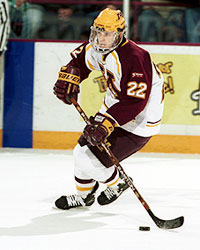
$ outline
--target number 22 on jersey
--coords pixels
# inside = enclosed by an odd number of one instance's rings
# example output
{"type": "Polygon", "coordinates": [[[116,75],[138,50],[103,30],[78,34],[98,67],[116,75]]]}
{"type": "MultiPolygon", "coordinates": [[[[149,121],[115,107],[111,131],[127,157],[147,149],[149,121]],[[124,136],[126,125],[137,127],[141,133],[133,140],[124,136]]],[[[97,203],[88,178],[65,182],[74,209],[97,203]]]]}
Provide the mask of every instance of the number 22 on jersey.
{"type": "Polygon", "coordinates": [[[145,99],[146,95],[145,91],[147,90],[147,84],[143,82],[139,82],[139,83],[135,81],[130,81],[132,82],[128,82],[128,84],[127,95],[133,97],[145,99]]]}

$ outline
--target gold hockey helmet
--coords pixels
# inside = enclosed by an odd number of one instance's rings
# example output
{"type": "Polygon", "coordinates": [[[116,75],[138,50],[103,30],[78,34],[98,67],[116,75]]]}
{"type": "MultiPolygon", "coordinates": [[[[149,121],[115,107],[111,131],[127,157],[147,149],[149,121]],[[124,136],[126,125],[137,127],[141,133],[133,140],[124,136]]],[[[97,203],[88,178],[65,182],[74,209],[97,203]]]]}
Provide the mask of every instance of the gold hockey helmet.
{"type": "Polygon", "coordinates": [[[90,42],[93,46],[94,49],[98,52],[105,54],[112,50],[113,50],[119,45],[122,40],[124,33],[125,35],[125,30],[126,26],[125,24],[125,20],[121,11],[119,10],[114,10],[107,8],[100,12],[100,13],[94,21],[92,28],[91,26],[90,42]],[[99,43],[97,37],[97,32],[105,32],[113,32],[113,43],[111,48],[100,48],[99,43]]]}
{"type": "Polygon", "coordinates": [[[112,32],[114,31],[117,32],[123,31],[125,27],[125,20],[121,11],[119,10],[114,10],[107,8],[100,12],[100,13],[94,21],[94,25],[93,25],[95,29],[98,29],[103,31],[112,32]]]}

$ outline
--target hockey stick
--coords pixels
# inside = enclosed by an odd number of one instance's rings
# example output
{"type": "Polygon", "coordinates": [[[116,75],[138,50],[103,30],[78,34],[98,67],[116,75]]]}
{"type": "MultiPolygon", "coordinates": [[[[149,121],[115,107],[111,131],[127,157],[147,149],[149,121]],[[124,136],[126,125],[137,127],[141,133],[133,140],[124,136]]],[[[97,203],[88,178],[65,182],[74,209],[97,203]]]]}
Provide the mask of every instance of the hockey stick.
{"type": "MultiPolygon", "coordinates": [[[[164,220],[159,218],[154,215],[146,201],[143,198],[136,188],[133,183],[128,176],[117,159],[112,152],[108,146],[103,142],[101,142],[101,145],[112,161],[115,166],[116,166],[126,182],[132,190],[139,200],[154,222],[159,228],[166,229],[172,229],[177,228],[183,225],[184,221],[184,217],[183,216],[170,220],[164,220]]],[[[79,113],[86,123],[86,124],[90,125],[91,123],[89,119],[85,113],[77,102],[74,98],[71,98],[71,101],[79,113]]]]}

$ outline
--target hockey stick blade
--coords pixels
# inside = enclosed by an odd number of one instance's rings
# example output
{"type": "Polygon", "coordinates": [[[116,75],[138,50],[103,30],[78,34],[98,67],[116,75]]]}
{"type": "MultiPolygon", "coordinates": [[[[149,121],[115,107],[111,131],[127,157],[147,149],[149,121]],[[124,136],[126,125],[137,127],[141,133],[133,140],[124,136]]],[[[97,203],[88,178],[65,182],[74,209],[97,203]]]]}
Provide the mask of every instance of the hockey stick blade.
{"type": "Polygon", "coordinates": [[[160,228],[163,229],[174,229],[182,226],[184,222],[184,217],[182,216],[179,217],[174,219],[168,220],[164,220],[157,217],[156,217],[150,209],[147,210],[147,211],[156,225],[160,228]]]}
{"type": "Polygon", "coordinates": [[[154,215],[146,201],[143,198],[133,183],[127,175],[120,164],[116,158],[113,154],[111,150],[103,143],[104,144],[101,144],[104,149],[110,157],[110,158],[116,166],[123,177],[135,194],[152,219],[157,226],[162,229],[172,229],[177,228],[183,225],[184,221],[184,217],[181,217],[183,216],[170,220],[166,220],[160,219],[154,215]]]}

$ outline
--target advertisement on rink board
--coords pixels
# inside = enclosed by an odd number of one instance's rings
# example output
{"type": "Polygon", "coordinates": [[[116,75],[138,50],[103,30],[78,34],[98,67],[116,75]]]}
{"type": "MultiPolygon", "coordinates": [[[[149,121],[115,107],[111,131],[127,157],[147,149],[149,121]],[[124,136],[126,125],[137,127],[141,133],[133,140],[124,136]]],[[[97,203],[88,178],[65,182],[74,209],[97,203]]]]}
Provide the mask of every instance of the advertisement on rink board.
{"type": "MultiPolygon", "coordinates": [[[[200,153],[199,145],[200,141],[200,73],[199,69],[200,61],[200,46],[144,45],[140,46],[149,51],[153,61],[163,74],[164,78],[165,96],[165,103],[164,114],[160,134],[152,139],[144,149],[150,152],[156,152],[162,149],[162,152],[169,152],[190,153],[200,153]],[[165,145],[174,145],[173,149],[165,149],[165,145]],[[161,145],[162,139],[164,143],[161,145]]],[[[32,131],[32,144],[30,147],[36,148],[67,149],[72,149],[75,145],[85,125],[80,116],[72,106],[65,105],[53,95],[53,87],[57,79],[60,68],[71,60],[70,53],[81,44],[77,43],[35,42],[31,52],[34,56],[33,69],[33,91],[32,89],[33,102],[31,111],[32,123],[30,119],[31,128],[26,128],[28,132],[32,131]]],[[[105,79],[100,72],[95,71],[90,74],[88,78],[81,83],[81,92],[78,100],[84,110],[88,116],[93,115],[98,111],[101,106],[107,87],[105,79]]],[[[9,126],[8,132],[4,138],[4,142],[5,146],[9,146],[5,141],[9,137],[10,125],[13,122],[8,122],[9,126]]],[[[30,55],[24,57],[23,62],[26,67],[29,63],[30,55]]],[[[16,47],[10,53],[16,61],[16,47]]],[[[4,114],[10,107],[4,100],[4,114]]],[[[20,59],[23,56],[20,51],[20,59]]],[[[6,127],[4,123],[4,129],[6,132],[6,127]]],[[[20,80],[18,84],[23,84],[20,80]]],[[[13,117],[11,113],[8,117],[13,117]]],[[[13,136],[9,139],[13,141],[13,136]]]]}

